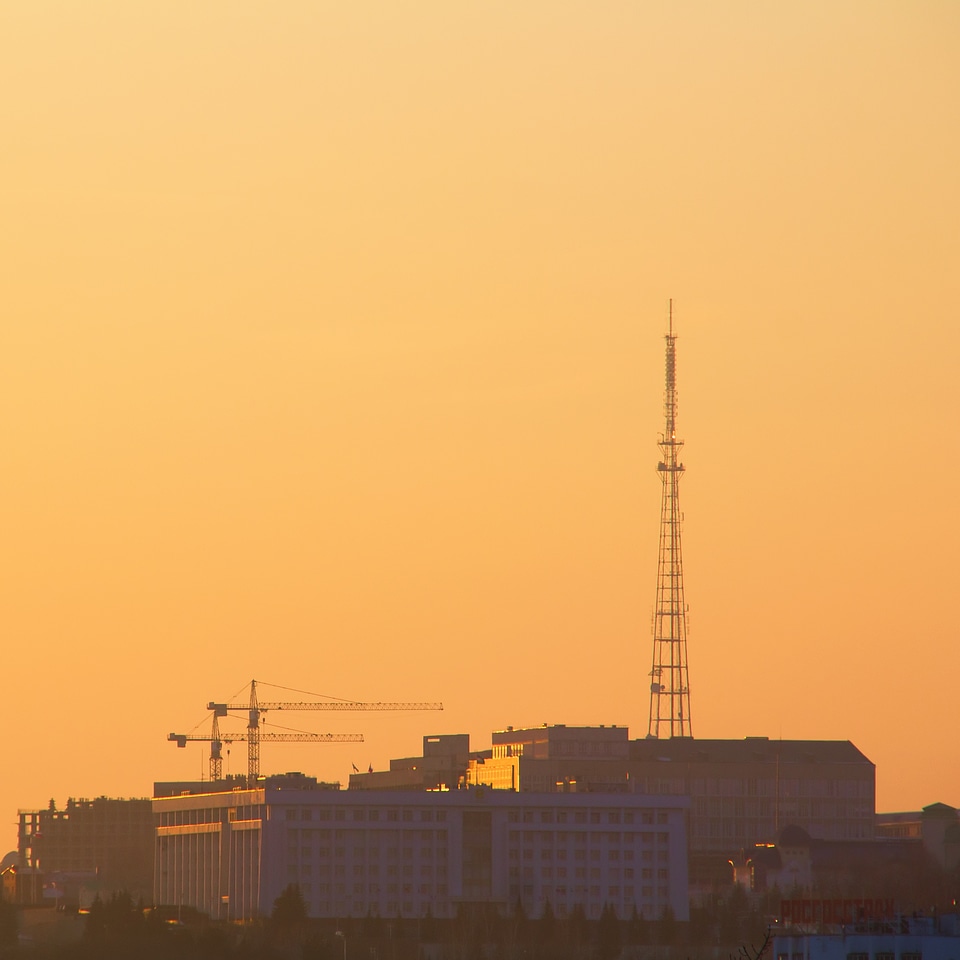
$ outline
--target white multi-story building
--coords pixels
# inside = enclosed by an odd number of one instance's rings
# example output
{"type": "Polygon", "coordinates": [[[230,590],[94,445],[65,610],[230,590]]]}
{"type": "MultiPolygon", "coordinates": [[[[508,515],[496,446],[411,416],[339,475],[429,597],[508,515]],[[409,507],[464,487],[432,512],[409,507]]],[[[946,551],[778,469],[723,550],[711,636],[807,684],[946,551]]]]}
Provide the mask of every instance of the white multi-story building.
{"type": "Polygon", "coordinates": [[[290,883],[300,886],[310,916],[340,918],[365,915],[453,918],[460,904],[493,904],[507,914],[520,901],[529,917],[539,916],[548,901],[561,918],[580,905],[588,917],[598,917],[605,903],[626,919],[636,909],[647,918],[660,917],[668,906],[679,920],[688,917],[686,820],[688,801],[681,797],[577,793],[519,794],[480,787],[440,792],[324,790],[307,778],[281,780],[250,789],[156,797],[155,903],[192,906],[217,918],[241,920],[269,913],[276,898],[290,883]]]}
{"type": "Polygon", "coordinates": [[[773,960],[955,960],[960,954],[960,926],[957,915],[948,915],[938,918],[926,918],[904,917],[885,922],[878,921],[827,925],[836,931],[831,933],[802,933],[796,928],[773,938],[773,960]]]}

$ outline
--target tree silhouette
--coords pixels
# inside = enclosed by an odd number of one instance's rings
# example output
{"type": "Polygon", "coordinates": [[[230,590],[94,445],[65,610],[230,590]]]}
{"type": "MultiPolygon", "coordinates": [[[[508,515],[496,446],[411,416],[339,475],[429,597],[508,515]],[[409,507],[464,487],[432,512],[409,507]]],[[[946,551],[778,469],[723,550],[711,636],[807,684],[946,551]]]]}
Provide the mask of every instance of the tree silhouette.
{"type": "Polygon", "coordinates": [[[437,941],[439,934],[437,922],[434,917],[429,903],[420,924],[420,932],[419,939],[423,942],[428,943],[432,943],[437,941]]]}
{"type": "Polygon", "coordinates": [[[649,933],[647,921],[638,911],[636,904],[634,904],[632,912],[627,928],[627,944],[634,946],[646,944],[649,938],[649,933]]]}
{"type": "Polygon", "coordinates": [[[0,891],[0,947],[14,946],[17,942],[19,918],[17,908],[12,904],[5,900],[0,891]]]}
{"type": "Polygon", "coordinates": [[[576,948],[582,946],[586,941],[588,936],[589,928],[583,906],[578,903],[572,907],[567,924],[567,934],[571,945],[576,948]]]}
{"type": "Polygon", "coordinates": [[[660,917],[657,923],[657,930],[656,939],[658,944],[663,945],[671,945],[675,942],[677,935],[677,922],[672,907],[668,904],[664,906],[660,917]]]}
{"type": "Polygon", "coordinates": [[[527,915],[520,898],[518,896],[513,913],[513,929],[515,942],[520,945],[525,945],[529,943],[531,934],[529,921],[527,915]]]}
{"type": "Polygon", "coordinates": [[[306,904],[299,886],[295,884],[290,884],[283,890],[274,903],[270,918],[270,928],[281,944],[288,944],[302,938],[307,914],[306,904]]]}
{"type": "Polygon", "coordinates": [[[608,903],[603,907],[597,926],[597,954],[598,960],[613,960],[619,955],[621,947],[621,936],[620,923],[613,906],[608,903]]]}
{"type": "Polygon", "coordinates": [[[538,928],[537,941],[538,945],[545,946],[552,946],[556,940],[557,924],[555,915],[549,899],[547,899],[540,919],[537,924],[538,928]]]}
{"type": "Polygon", "coordinates": [[[743,941],[746,931],[746,920],[750,910],[749,899],[742,885],[735,884],[720,906],[719,915],[719,935],[721,944],[728,945],[739,943],[743,941]]]}
{"type": "Polygon", "coordinates": [[[275,900],[270,919],[276,924],[282,926],[293,926],[305,920],[307,914],[305,901],[298,885],[290,883],[275,900]]]}

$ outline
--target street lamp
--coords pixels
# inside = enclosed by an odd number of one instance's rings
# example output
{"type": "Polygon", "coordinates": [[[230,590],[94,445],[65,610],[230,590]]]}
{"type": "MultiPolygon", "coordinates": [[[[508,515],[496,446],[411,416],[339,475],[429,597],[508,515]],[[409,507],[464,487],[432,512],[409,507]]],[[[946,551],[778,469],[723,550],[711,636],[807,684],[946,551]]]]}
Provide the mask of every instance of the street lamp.
{"type": "Polygon", "coordinates": [[[335,930],[335,936],[342,939],[343,947],[343,960],[346,960],[347,954],[347,940],[345,932],[341,930],[335,930]]]}

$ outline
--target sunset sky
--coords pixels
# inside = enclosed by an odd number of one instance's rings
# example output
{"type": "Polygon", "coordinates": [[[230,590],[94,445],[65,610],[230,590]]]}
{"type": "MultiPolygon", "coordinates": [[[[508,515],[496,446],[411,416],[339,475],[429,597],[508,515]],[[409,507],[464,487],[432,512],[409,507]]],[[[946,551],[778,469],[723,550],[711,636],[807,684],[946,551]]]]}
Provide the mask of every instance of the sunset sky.
{"type": "MultiPolygon", "coordinates": [[[[659,460],[667,299],[674,299],[685,476],[681,488],[694,735],[850,739],[876,763],[879,810],[960,803],[956,738],[960,545],[960,5],[952,0],[768,2],[427,2],[8,0],[0,4],[0,519],[0,602],[5,731],[0,741],[0,853],[16,845],[16,810],[74,796],[148,796],[154,780],[196,778],[207,769],[202,745],[178,751],[165,735],[207,725],[206,701],[230,697],[251,679],[348,698],[443,700],[444,714],[284,716],[286,726],[366,734],[364,745],[263,747],[265,771],[300,770],[330,780],[419,751],[422,734],[469,732],[477,749],[504,725],[628,723],[636,737],[646,733],[660,495],[659,460]]],[[[226,768],[245,772],[242,744],[226,768]]]]}

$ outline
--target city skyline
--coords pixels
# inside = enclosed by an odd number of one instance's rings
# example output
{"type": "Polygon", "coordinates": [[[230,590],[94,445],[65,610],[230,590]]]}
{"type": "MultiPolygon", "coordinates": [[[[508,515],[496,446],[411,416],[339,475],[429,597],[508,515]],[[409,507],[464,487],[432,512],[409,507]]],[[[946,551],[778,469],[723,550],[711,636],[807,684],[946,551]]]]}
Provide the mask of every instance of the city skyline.
{"type": "MultiPolygon", "coordinates": [[[[668,298],[674,299],[684,480],[684,583],[690,609],[689,676],[697,738],[849,739],[876,764],[878,810],[960,803],[960,776],[949,737],[958,654],[951,601],[960,558],[957,332],[960,133],[952,119],[960,86],[960,8],[951,3],[815,3],[796,7],[629,4],[421,5],[410,11],[290,1],[280,13],[246,2],[181,12],[167,4],[103,1],[68,12],[50,0],[0,10],[0,77],[8,94],[0,183],[2,324],[2,598],[7,716],[0,803],[14,848],[16,810],[81,796],[147,796],[153,781],[198,778],[207,761],[202,746],[179,752],[165,737],[204,720],[206,702],[227,698],[252,678],[349,699],[443,701],[444,714],[340,718],[292,725],[324,732],[364,732],[364,745],[272,746],[268,766],[346,782],[352,765],[380,768],[426,733],[487,733],[506,725],[622,723],[638,735],[647,725],[661,483],[657,471],[668,298]],[[924,646],[924,660],[909,668],[904,651],[924,646]]],[[[228,760],[233,774],[246,766],[242,748],[228,760]]]]}

